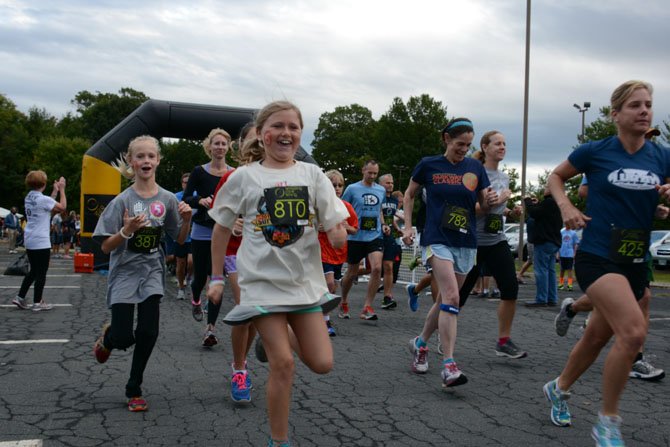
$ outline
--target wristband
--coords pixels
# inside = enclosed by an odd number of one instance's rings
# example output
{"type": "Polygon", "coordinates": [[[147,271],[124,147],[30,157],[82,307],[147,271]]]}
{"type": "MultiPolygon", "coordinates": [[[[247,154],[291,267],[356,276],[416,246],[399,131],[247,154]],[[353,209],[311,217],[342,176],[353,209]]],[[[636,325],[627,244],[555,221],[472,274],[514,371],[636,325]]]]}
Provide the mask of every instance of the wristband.
{"type": "Polygon", "coordinates": [[[220,275],[210,275],[210,280],[224,280],[225,278],[224,276],[220,275]]]}
{"type": "Polygon", "coordinates": [[[225,285],[225,281],[222,279],[214,279],[209,281],[209,286],[212,287],[210,286],[223,285],[221,286],[225,285]]]}
{"type": "Polygon", "coordinates": [[[123,230],[123,228],[122,226],[120,230],[119,231],[119,235],[120,233],[121,237],[127,240],[132,238],[134,235],[134,233],[129,234],[131,235],[126,235],[123,230]]]}

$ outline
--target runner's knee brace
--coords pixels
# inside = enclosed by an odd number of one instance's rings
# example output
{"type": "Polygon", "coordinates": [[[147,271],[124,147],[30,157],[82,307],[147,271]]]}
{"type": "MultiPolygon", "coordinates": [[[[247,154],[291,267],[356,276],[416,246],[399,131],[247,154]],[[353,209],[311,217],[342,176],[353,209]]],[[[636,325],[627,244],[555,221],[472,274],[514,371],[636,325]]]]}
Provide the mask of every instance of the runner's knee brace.
{"type": "Polygon", "coordinates": [[[440,310],[449,313],[453,314],[457,316],[461,310],[457,307],[451,305],[445,304],[440,304],[440,310]]]}

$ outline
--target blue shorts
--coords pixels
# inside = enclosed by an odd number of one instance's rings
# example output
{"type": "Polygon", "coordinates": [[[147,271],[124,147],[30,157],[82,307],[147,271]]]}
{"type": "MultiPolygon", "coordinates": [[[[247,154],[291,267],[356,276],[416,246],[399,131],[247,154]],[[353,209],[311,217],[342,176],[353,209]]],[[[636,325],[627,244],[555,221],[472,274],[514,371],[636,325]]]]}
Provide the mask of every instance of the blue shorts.
{"type": "Polygon", "coordinates": [[[342,268],[343,264],[334,264],[326,263],[322,262],[322,266],[324,274],[330,273],[332,272],[333,273],[336,280],[340,280],[342,277],[342,268]]]}
{"type": "Polygon", "coordinates": [[[427,247],[423,247],[422,254],[422,259],[425,264],[433,255],[442,260],[452,261],[454,267],[454,271],[459,274],[466,275],[470,272],[475,264],[477,249],[475,248],[450,247],[442,244],[434,244],[427,247]]]}

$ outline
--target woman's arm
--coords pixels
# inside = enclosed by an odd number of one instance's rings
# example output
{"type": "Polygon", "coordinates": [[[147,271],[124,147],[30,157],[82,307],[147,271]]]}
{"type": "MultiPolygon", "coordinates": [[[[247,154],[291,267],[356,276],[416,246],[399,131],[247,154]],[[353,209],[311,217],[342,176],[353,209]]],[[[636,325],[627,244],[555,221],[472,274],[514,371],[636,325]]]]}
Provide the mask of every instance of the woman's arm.
{"type": "Polygon", "coordinates": [[[585,227],[587,222],[592,219],[580,212],[570,201],[565,192],[565,181],[580,173],[568,160],[565,160],[554,169],[548,178],[547,184],[547,188],[553,197],[561,212],[565,227],[569,229],[577,229],[585,227]]]}

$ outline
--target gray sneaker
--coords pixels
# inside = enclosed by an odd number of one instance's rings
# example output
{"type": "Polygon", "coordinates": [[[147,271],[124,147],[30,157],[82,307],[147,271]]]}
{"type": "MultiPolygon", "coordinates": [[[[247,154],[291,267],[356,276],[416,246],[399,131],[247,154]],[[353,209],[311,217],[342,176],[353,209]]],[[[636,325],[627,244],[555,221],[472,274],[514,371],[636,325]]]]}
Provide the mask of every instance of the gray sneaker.
{"type": "Polygon", "coordinates": [[[43,301],[38,302],[40,303],[36,303],[32,305],[31,310],[34,312],[44,311],[48,311],[53,309],[53,305],[47,303],[43,301]]]}
{"type": "Polygon", "coordinates": [[[12,303],[16,305],[19,309],[25,310],[28,309],[28,305],[26,303],[25,298],[22,298],[18,296],[12,300],[12,303]]]}
{"type": "Polygon", "coordinates": [[[509,339],[505,344],[501,346],[497,343],[495,350],[497,356],[500,356],[514,359],[518,359],[523,358],[527,356],[527,352],[521,350],[509,339]]]}
{"type": "Polygon", "coordinates": [[[572,304],[576,301],[572,298],[565,298],[562,303],[560,310],[554,321],[555,328],[557,335],[561,336],[565,336],[574,317],[575,316],[569,316],[567,312],[567,307],[572,304]]]}
{"type": "Polygon", "coordinates": [[[665,377],[665,373],[662,369],[654,367],[646,358],[642,358],[634,363],[630,372],[629,373],[629,377],[643,380],[652,381],[660,380],[665,377]]]}

